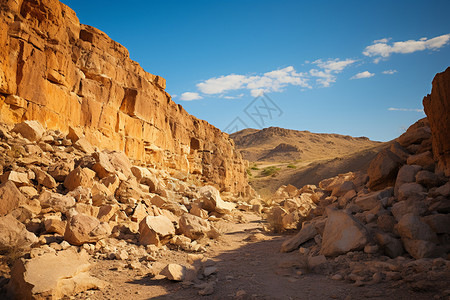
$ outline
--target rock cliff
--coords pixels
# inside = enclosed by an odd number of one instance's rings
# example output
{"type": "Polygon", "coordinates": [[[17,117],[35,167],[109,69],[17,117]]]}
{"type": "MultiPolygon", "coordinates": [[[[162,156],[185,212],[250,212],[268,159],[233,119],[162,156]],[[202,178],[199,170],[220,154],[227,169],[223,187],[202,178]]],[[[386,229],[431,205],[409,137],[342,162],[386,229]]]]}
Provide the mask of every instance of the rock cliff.
{"type": "Polygon", "coordinates": [[[96,28],[80,24],[75,12],[57,0],[8,0],[0,2],[0,122],[17,123],[27,120],[37,120],[48,129],[58,129],[63,132],[81,131],[88,141],[99,148],[124,151],[130,158],[144,162],[153,167],[175,169],[196,174],[206,182],[220,187],[222,191],[244,194],[250,192],[245,171],[246,165],[234,148],[234,144],[227,135],[211,125],[188,114],[181,106],[174,103],[165,91],[166,83],[162,77],[145,72],[139,64],[131,60],[127,49],[96,28]]]}
{"type": "Polygon", "coordinates": [[[437,161],[437,171],[445,173],[445,175],[450,176],[450,67],[443,72],[436,75],[432,83],[432,93],[423,98],[423,105],[429,121],[432,134],[433,153],[434,157],[437,161]]]}

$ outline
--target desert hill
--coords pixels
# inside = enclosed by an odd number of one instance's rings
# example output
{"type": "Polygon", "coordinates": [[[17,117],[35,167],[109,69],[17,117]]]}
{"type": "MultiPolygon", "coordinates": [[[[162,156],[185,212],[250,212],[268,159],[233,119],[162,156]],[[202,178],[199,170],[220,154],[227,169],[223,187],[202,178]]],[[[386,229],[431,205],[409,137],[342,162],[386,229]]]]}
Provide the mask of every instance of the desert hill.
{"type": "Polygon", "coordinates": [[[313,161],[338,157],[379,145],[381,142],[372,141],[365,137],[353,137],[345,135],[334,134],[312,133],[308,131],[300,131],[287,129],[276,127],[269,127],[261,130],[253,129],[245,129],[229,135],[235,142],[236,148],[240,151],[244,158],[252,162],[260,161],[265,162],[289,162],[301,160],[304,161],[313,161]]]}

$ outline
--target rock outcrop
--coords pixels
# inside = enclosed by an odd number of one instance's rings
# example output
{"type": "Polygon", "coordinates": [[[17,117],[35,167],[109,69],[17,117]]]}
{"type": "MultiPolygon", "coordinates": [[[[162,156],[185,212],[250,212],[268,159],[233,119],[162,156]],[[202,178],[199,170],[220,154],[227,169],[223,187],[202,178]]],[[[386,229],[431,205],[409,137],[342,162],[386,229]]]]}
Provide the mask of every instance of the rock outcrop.
{"type": "MultiPolygon", "coordinates": [[[[48,129],[58,129],[69,134],[74,146],[93,152],[95,147],[123,151],[131,158],[160,169],[173,169],[189,172],[218,187],[223,191],[245,194],[251,191],[246,179],[245,164],[228,135],[204,121],[189,115],[181,106],[174,103],[165,91],[166,83],[162,77],[145,72],[139,64],[131,60],[127,49],[96,28],[80,24],[75,12],[57,0],[21,1],[7,0],[0,3],[0,122],[19,123],[25,120],[37,120],[48,129]]],[[[31,140],[38,139],[43,129],[33,127],[34,122],[16,129],[31,140]]]]}
{"type": "Polygon", "coordinates": [[[434,157],[437,159],[437,171],[440,172],[445,173],[446,176],[450,176],[450,67],[443,72],[436,75],[432,83],[432,93],[423,98],[423,104],[425,112],[429,121],[432,134],[432,141],[434,157]]]}

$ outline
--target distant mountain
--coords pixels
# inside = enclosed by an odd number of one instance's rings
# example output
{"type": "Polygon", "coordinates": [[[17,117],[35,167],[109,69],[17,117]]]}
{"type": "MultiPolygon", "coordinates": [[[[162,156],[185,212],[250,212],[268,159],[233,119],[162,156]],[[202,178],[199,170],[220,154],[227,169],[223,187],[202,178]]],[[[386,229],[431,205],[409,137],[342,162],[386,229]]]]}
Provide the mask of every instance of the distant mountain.
{"type": "Polygon", "coordinates": [[[362,150],[371,148],[381,144],[380,142],[372,141],[365,137],[353,137],[346,135],[332,134],[312,133],[308,131],[300,131],[280,128],[278,127],[270,127],[261,130],[253,129],[245,129],[229,135],[235,142],[237,148],[242,154],[244,158],[252,162],[283,162],[306,161],[313,161],[338,157],[362,150]]]}

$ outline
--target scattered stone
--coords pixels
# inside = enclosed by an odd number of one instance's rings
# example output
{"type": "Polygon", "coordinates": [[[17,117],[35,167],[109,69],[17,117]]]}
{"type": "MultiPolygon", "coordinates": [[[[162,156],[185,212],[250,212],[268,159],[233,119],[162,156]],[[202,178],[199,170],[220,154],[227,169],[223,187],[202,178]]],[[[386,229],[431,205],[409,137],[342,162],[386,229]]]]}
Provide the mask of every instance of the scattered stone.
{"type": "Polygon", "coordinates": [[[175,228],[170,220],[166,217],[161,215],[162,216],[148,216],[141,221],[139,225],[139,242],[143,245],[149,245],[151,244],[159,246],[168,242],[173,235],[175,235],[175,228]]]}
{"type": "Polygon", "coordinates": [[[202,204],[202,208],[210,212],[214,211],[218,213],[223,214],[230,213],[235,207],[235,203],[226,202],[221,199],[219,191],[215,187],[211,186],[205,186],[198,189],[201,196],[199,200],[202,204]]]}
{"type": "Polygon", "coordinates": [[[317,231],[314,223],[304,223],[302,226],[301,230],[294,236],[284,241],[281,247],[281,252],[289,252],[293,251],[297,249],[304,243],[312,239],[317,235],[317,231]]]}
{"type": "Polygon", "coordinates": [[[19,205],[26,202],[26,199],[13,182],[9,180],[0,185],[0,216],[6,215],[15,209],[19,207],[19,205]]]}
{"type": "Polygon", "coordinates": [[[27,230],[25,226],[16,219],[10,215],[5,215],[7,216],[0,217],[0,251],[12,251],[10,250],[18,251],[27,249],[34,244],[38,242],[38,238],[32,233],[27,230]]]}
{"type": "Polygon", "coordinates": [[[12,131],[13,132],[19,133],[25,138],[33,142],[35,141],[39,141],[42,137],[45,132],[45,130],[39,122],[37,121],[31,120],[33,121],[25,121],[21,123],[16,124],[12,131]]]}
{"type": "Polygon", "coordinates": [[[211,229],[209,222],[201,218],[188,213],[184,213],[180,219],[179,224],[179,228],[181,233],[193,240],[195,240],[206,236],[211,229]]]}
{"type": "Polygon", "coordinates": [[[87,168],[84,168],[78,167],[71,172],[69,174],[64,181],[64,186],[70,191],[72,191],[78,187],[82,186],[80,187],[92,188],[92,187],[94,183],[95,172],[87,168]]]}
{"type": "Polygon", "coordinates": [[[183,266],[178,264],[168,264],[159,274],[164,276],[168,279],[174,281],[182,281],[185,279],[186,273],[186,267],[183,266]]]}
{"type": "Polygon", "coordinates": [[[73,245],[81,245],[85,243],[94,243],[101,239],[108,237],[111,233],[111,229],[107,223],[101,223],[97,218],[87,215],[79,213],[73,216],[68,220],[66,228],[64,235],[64,239],[68,242],[73,245]]]}

